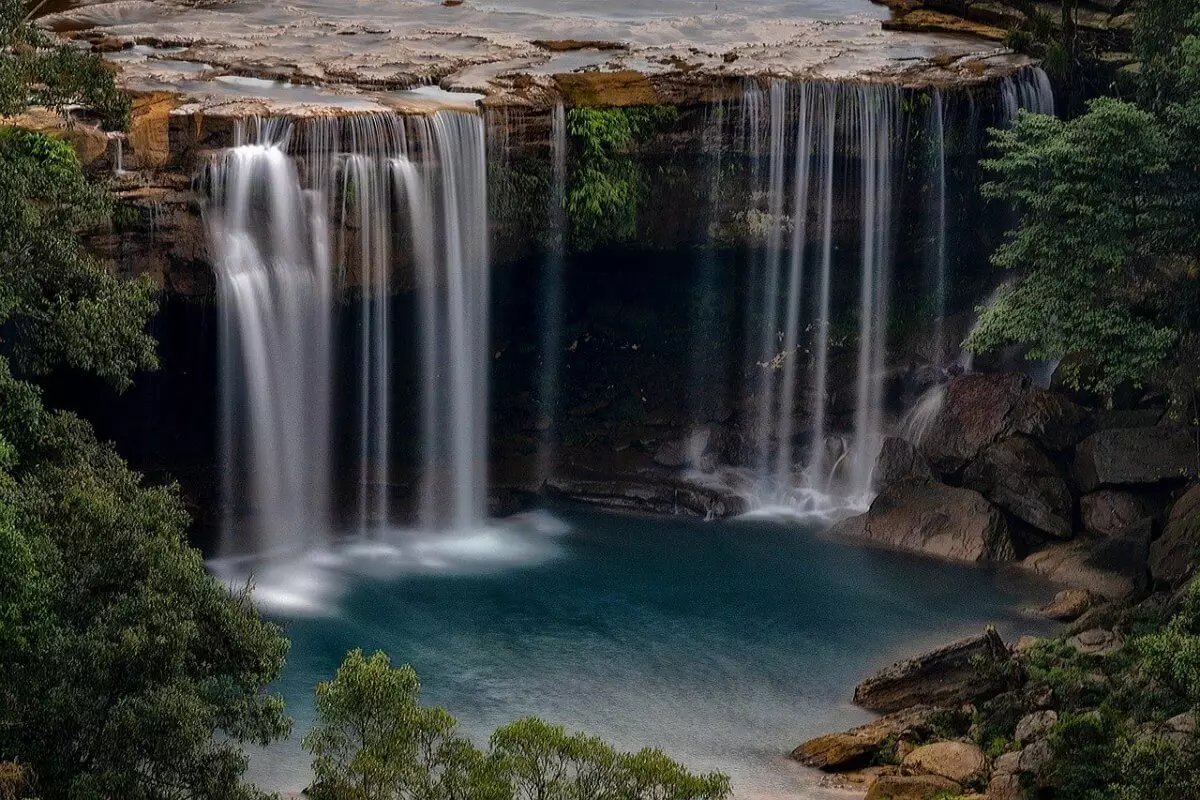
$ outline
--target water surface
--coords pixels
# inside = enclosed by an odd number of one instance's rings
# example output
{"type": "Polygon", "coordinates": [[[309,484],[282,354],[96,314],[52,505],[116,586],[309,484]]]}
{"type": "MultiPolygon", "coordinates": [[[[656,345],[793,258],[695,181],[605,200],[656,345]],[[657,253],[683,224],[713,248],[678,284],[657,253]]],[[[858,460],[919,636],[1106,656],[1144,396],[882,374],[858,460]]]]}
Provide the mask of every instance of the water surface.
{"type": "Polygon", "coordinates": [[[815,775],[789,762],[784,755],[808,737],[870,719],[849,703],[853,685],[874,669],[943,640],[976,631],[991,621],[1010,634],[1031,624],[1016,617],[1016,607],[1033,599],[1040,589],[1002,574],[884,551],[845,546],[791,523],[756,522],[706,523],[654,520],[571,510],[557,512],[567,530],[445,548],[408,575],[353,579],[331,613],[284,620],[293,648],[280,687],[296,720],[296,738],[255,759],[255,777],[271,788],[300,790],[308,779],[307,760],[295,742],[311,723],[311,690],[316,682],[331,675],[348,648],[383,649],[397,662],[411,662],[423,678],[425,702],[446,706],[480,744],[497,725],[529,714],[604,737],[623,749],[657,746],[696,769],[719,769],[731,774],[738,797],[820,796],[815,775]],[[503,565],[489,566],[488,547],[510,556],[503,565]]]}

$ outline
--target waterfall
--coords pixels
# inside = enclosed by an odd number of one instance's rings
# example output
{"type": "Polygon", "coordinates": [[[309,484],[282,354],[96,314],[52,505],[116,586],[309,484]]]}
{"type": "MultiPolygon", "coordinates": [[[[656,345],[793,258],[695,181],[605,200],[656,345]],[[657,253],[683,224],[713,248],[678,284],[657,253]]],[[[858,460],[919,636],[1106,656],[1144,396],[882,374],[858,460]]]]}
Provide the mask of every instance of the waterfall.
{"type": "Polygon", "coordinates": [[[241,144],[225,152],[210,168],[206,223],[215,260],[219,295],[222,473],[227,518],[221,546],[225,555],[305,549],[328,538],[330,519],[330,397],[332,382],[331,333],[332,270],[327,246],[324,204],[302,187],[296,163],[283,151],[292,134],[290,126],[259,126],[256,144],[241,144]],[[249,535],[234,542],[235,509],[245,509],[245,523],[236,526],[249,535]]]}
{"type": "Polygon", "coordinates": [[[760,485],[759,501],[768,504],[810,505],[829,501],[828,494],[852,498],[869,493],[870,473],[882,436],[887,326],[892,259],[895,170],[893,164],[901,134],[899,88],[886,86],[789,83],[777,81],[764,91],[751,85],[744,94],[741,125],[751,163],[751,177],[765,198],[760,257],[752,264],[748,314],[755,372],[754,443],[760,485]],[[835,321],[842,311],[835,303],[836,288],[847,281],[851,267],[857,272],[857,355],[854,374],[855,408],[852,430],[838,431],[829,413],[830,390],[836,379],[832,373],[835,321]],[[856,192],[860,224],[854,257],[840,249],[835,237],[835,220],[849,186],[856,192]],[[807,424],[812,444],[806,460],[796,449],[797,401],[807,378],[807,424]],[[827,442],[835,432],[844,442],[837,453],[830,453],[827,442]],[[807,269],[812,249],[815,269],[807,269]],[[783,233],[791,232],[786,248],[783,233]]]}
{"type": "Polygon", "coordinates": [[[927,129],[930,144],[929,165],[930,178],[929,182],[930,198],[927,214],[927,272],[932,273],[934,329],[933,359],[935,364],[941,365],[947,356],[944,327],[948,299],[947,270],[948,243],[947,238],[947,168],[945,110],[945,101],[941,90],[934,88],[930,95],[930,108],[927,129]]]}
{"type": "Polygon", "coordinates": [[[419,149],[434,158],[442,176],[438,186],[413,206],[437,207],[421,212],[423,224],[432,216],[428,229],[440,232],[442,248],[422,247],[417,252],[421,284],[424,475],[420,515],[425,526],[461,530],[481,525],[487,514],[487,439],[490,271],[488,238],[486,149],[483,120],[475,114],[441,112],[415,121],[419,149]]]}
{"type": "Polygon", "coordinates": [[[879,92],[871,87],[856,87],[855,134],[860,142],[861,193],[862,197],[858,361],[852,493],[860,496],[870,492],[870,476],[881,439],[892,255],[893,196],[892,157],[899,127],[899,92],[879,92]]]}
{"type": "Polygon", "coordinates": [[[208,167],[205,216],[219,284],[223,484],[226,519],[222,555],[257,554],[306,549],[330,541],[334,531],[331,497],[346,481],[334,467],[331,444],[335,422],[346,419],[359,447],[352,477],[358,502],[356,526],[359,534],[383,539],[393,522],[390,508],[393,360],[392,284],[401,242],[409,242],[420,296],[424,449],[421,514],[429,525],[463,528],[480,523],[486,514],[486,442],[489,284],[486,173],[483,122],[476,114],[444,111],[422,118],[372,114],[302,120],[269,119],[238,127],[236,143],[208,167]],[[334,412],[336,299],[348,288],[358,288],[356,409],[334,412]]]}
{"type": "Polygon", "coordinates": [[[542,302],[539,307],[541,338],[541,363],[539,379],[539,427],[542,432],[539,443],[537,476],[540,484],[552,476],[559,419],[559,406],[563,336],[564,271],[567,230],[566,199],[567,155],[566,119],[565,108],[560,101],[552,110],[550,149],[552,180],[547,209],[548,241],[543,263],[542,286],[542,302]]]}
{"type": "Polygon", "coordinates": [[[1053,116],[1056,112],[1053,88],[1048,74],[1039,66],[1029,66],[1006,78],[1000,84],[1000,93],[1001,115],[1006,125],[1014,123],[1021,109],[1053,116]]]}

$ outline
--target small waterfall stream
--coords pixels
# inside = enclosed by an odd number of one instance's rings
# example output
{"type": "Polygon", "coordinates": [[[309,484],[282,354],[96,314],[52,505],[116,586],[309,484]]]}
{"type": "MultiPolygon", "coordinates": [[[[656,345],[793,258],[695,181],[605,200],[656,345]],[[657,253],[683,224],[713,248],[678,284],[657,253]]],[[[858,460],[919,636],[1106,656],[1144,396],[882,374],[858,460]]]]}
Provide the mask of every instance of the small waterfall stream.
{"type": "Polygon", "coordinates": [[[825,495],[855,496],[869,492],[870,472],[881,436],[884,377],[891,266],[894,194],[893,161],[902,136],[898,87],[774,82],[765,91],[752,84],[744,93],[742,126],[753,132],[756,125],[767,133],[750,137],[752,157],[765,155],[767,170],[763,191],[766,201],[762,264],[752,274],[750,318],[756,326],[758,381],[756,399],[755,445],[759,460],[760,502],[788,504],[822,502],[825,495]],[[830,453],[831,430],[829,414],[834,329],[834,289],[852,263],[835,242],[835,191],[843,193],[848,183],[856,188],[861,223],[856,248],[858,299],[856,322],[855,417],[848,444],[830,453]],[[806,459],[796,441],[797,395],[802,367],[809,368],[807,423],[811,445],[806,459]],[[809,276],[810,218],[817,220],[816,270],[809,276]],[[790,228],[789,247],[783,248],[783,233],[790,228]]]}

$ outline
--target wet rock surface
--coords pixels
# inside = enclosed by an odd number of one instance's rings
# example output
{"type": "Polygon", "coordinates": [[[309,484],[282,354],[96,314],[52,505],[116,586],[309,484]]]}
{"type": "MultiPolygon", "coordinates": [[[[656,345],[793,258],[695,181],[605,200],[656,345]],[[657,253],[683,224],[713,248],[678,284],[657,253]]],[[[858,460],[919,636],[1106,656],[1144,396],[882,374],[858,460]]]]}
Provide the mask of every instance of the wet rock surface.
{"type": "Polygon", "coordinates": [[[981,450],[1011,432],[1013,411],[1029,386],[1028,378],[1015,373],[965,375],[949,382],[941,408],[921,442],[921,450],[936,473],[945,476],[957,473],[978,456],[981,450]]]}
{"type": "Polygon", "coordinates": [[[1145,428],[1125,428],[1100,431],[1085,439],[1078,448],[1074,467],[1076,479],[1082,491],[1089,492],[1101,487],[1129,485],[1153,485],[1163,483],[1181,483],[1195,478],[1197,473],[1196,442],[1191,432],[1182,426],[1158,425],[1145,428]]]}
{"type": "Polygon", "coordinates": [[[1007,524],[1002,514],[976,491],[931,483],[910,483],[891,485],[873,501],[869,510],[860,520],[852,518],[835,527],[834,534],[855,534],[881,545],[916,551],[952,560],[968,562],[996,562],[1012,560],[1015,555],[1007,524]]]}
{"type": "Polygon", "coordinates": [[[1046,534],[1057,539],[1068,539],[1072,537],[1073,499],[1064,475],[1037,447],[1031,438],[1015,436],[985,447],[965,471],[962,480],[964,486],[978,491],[1001,508],[1046,534]]]}
{"type": "Polygon", "coordinates": [[[829,770],[839,770],[853,767],[869,761],[879,748],[910,730],[921,728],[928,724],[930,709],[918,706],[909,708],[897,713],[889,714],[871,722],[845,732],[818,737],[802,744],[792,752],[791,757],[807,766],[829,770]]]}
{"type": "Polygon", "coordinates": [[[884,712],[895,711],[918,705],[952,706],[987,698],[1001,691],[1004,687],[989,670],[981,669],[981,664],[1005,663],[1010,656],[999,635],[991,628],[984,633],[954,642],[892,665],[859,684],[855,690],[854,699],[857,704],[874,711],[884,712]]]}

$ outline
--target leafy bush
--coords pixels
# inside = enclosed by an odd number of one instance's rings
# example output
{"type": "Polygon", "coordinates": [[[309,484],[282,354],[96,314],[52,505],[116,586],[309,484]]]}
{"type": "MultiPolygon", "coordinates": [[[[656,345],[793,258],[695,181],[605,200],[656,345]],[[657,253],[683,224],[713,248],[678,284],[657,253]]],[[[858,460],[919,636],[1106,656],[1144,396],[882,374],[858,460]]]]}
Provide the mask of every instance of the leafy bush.
{"type": "Polygon", "coordinates": [[[378,652],[367,659],[359,649],[348,654],[333,679],[317,687],[317,722],[302,743],[312,753],[316,780],[308,793],[317,800],[722,800],[730,793],[729,780],[721,774],[695,775],[656,749],[620,754],[601,740],[582,734],[569,735],[561,728],[535,718],[520,719],[493,732],[486,754],[456,733],[456,721],[442,709],[420,706],[418,675],[408,666],[392,667],[388,656],[378,652]]]}
{"type": "Polygon", "coordinates": [[[587,249],[606,242],[627,240],[635,234],[638,214],[646,187],[642,169],[631,153],[632,146],[674,120],[678,113],[673,106],[642,106],[626,108],[572,108],[567,115],[567,130],[576,142],[579,150],[566,203],[572,227],[574,245],[580,249],[587,249]]]}

